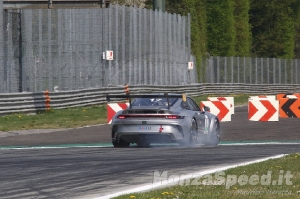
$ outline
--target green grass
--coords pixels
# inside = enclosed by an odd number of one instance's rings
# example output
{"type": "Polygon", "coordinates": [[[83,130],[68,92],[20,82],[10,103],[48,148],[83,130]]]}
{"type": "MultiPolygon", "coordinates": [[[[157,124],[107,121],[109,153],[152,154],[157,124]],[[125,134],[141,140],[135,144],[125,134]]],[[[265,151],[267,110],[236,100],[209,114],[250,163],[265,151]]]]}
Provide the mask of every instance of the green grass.
{"type": "MultiPolygon", "coordinates": [[[[106,105],[101,105],[99,106],[83,107],[64,109],[52,109],[49,111],[43,111],[39,112],[35,115],[29,114],[14,114],[0,117],[0,131],[24,130],[35,129],[49,129],[68,128],[72,128],[89,125],[102,124],[107,122],[106,105]]],[[[235,105],[246,104],[248,99],[248,95],[235,95],[235,105]]],[[[207,100],[208,95],[198,97],[193,98],[198,105],[200,101],[207,100]]]]}
{"type": "MultiPolygon", "coordinates": [[[[132,198],[139,199],[209,199],[253,199],[262,198],[279,199],[283,198],[296,199],[300,198],[300,157],[298,153],[296,153],[277,159],[273,159],[263,162],[235,168],[224,171],[224,176],[226,180],[231,175],[236,175],[237,179],[242,175],[253,176],[251,183],[246,181],[244,185],[239,181],[235,184],[226,187],[226,185],[208,184],[204,185],[200,183],[210,178],[204,177],[196,179],[191,179],[188,184],[194,184],[192,185],[185,185],[183,184],[165,188],[142,193],[134,193],[117,197],[115,199],[128,199],[132,198]],[[293,176],[290,178],[291,184],[288,186],[284,177],[282,181],[282,186],[278,184],[281,169],[284,176],[289,170],[293,176]],[[263,175],[267,175],[268,171],[271,171],[271,185],[261,185],[261,178],[263,175]],[[276,185],[272,185],[273,180],[277,180],[276,185]],[[199,183],[192,183],[194,182],[201,182],[199,183]],[[253,183],[257,183],[255,186],[253,183]]],[[[213,180],[214,182],[214,174],[212,174],[213,180]]]]}
{"type": "Polygon", "coordinates": [[[106,106],[102,106],[80,107],[76,108],[64,109],[55,109],[57,110],[52,109],[48,111],[41,111],[34,115],[30,114],[14,114],[0,117],[0,131],[24,130],[33,129],[48,129],[69,128],[73,128],[82,126],[106,123],[107,119],[106,114],[106,106]]]}

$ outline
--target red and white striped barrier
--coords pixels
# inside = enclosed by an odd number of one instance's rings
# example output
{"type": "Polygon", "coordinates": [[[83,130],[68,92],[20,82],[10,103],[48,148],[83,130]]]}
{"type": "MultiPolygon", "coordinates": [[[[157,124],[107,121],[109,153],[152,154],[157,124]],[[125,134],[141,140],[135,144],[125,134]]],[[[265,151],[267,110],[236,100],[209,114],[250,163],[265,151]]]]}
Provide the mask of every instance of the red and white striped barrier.
{"type": "Polygon", "coordinates": [[[271,95],[267,96],[269,95],[263,96],[265,95],[262,95],[258,96],[249,96],[249,99],[266,100],[276,100],[276,96],[274,95],[275,96],[271,95]]]}
{"type": "Polygon", "coordinates": [[[108,124],[111,124],[112,120],[114,116],[118,111],[127,109],[129,105],[129,103],[110,103],[108,104],[107,105],[107,120],[108,124]]]}
{"type": "Polygon", "coordinates": [[[248,102],[248,119],[251,121],[262,121],[266,122],[273,121],[279,121],[279,102],[278,100],[266,99],[252,99],[250,98],[248,102]]]}
{"type": "Polygon", "coordinates": [[[230,113],[233,114],[234,114],[234,97],[208,97],[208,100],[211,101],[229,101],[230,103],[230,113]]]}
{"type": "Polygon", "coordinates": [[[200,103],[200,107],[202,110],[203,106],[208,106],[210,108],[210,112],[213,114],[218,116],[219,120],[223,122],[227,121],[231,121],[231,116],[230,107],[231,103],[228,101],[201,101],[200,103]]]}

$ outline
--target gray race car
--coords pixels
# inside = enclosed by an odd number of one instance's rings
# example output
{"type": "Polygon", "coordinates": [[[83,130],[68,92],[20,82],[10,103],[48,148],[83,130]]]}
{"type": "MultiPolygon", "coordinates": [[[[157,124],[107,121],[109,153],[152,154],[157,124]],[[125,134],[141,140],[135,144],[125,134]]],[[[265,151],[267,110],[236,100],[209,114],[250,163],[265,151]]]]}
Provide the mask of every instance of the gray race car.
{"type": "Polygon", "coordinates": [[[129,106],[126,110],[122,110],[116,113],[112,120],[111,127],[111,136],[114,147],[128,147],[131,143],[135,143],[139,146],[146,147],[153,143],[177,143],[184,146],[202,145],[211,146],[217,146],[220,141],[220,123],[218,117],[208,112],[210,107],[205,107],[201,111],[199,107],[189,96],[177,94],[166,94],[132,95],[108,95],[107,100],[109,101],[113,98],[129,98],[129,106]]]}

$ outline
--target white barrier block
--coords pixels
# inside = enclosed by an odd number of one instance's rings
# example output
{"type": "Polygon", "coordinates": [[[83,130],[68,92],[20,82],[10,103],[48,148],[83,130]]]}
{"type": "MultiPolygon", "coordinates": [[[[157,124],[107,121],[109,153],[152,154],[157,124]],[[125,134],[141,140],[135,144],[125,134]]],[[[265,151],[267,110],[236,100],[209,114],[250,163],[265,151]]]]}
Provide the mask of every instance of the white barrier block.
{"type": "Polygon", "coordinates": [[[248,119],[251,121],[266,121],[264,122],[273,121],[279,121],[279,101],[275,100],[257,99],[252,99],[254,98],[248,100],[248,119]]]}
{"type": "Polygon", "coordinates": [[[208,100],[211,101],[229,101],[230,103],[230,110],[231,114],[234,114],[234,97],[208,97],[208,100]]]}
{"type": "Polygon", "coordinates": [[[210,113],[211,113],[215,115],[219,118],[220,122],[231,121],[231,117],[230,106],[231,105],[229,101],[201,101],[200,106],[200,107],[207,106],[210,108],[210,113]]]}

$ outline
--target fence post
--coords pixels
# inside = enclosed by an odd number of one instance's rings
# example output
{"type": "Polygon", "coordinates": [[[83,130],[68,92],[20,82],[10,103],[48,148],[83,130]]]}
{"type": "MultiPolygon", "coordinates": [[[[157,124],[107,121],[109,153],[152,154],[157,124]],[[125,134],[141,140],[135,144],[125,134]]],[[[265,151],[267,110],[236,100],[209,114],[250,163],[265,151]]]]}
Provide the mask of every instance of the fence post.
{"type": "Polygon", "coordinates": [[[281,84],[281,59],[277,60],[279,61],[279,66],[278,64],[279,70],[279,84],[281,84]]]}
{"type": "Polygon", "coordinates": [[[290,71],[291,69],[290,78],[290,84],[293,84],[294,82],[294,77],[293,79],[294,75],[293,77],[294,65],[294,59],[290,60],[290,71]]]}
{"type": "Polygon", "coordinates": [[[269,85],[269,58],[267,58],[267,82],[269,85]]]}
{"type": "Polygon", "coordinates": [[[237,73],[238,83],[240,83],[240,57],[237,57],[237,62],[238,72],[237,73]]]}
{"type": "MultiPolygon", "coordinates": [[[[122,42],[121,40],[122,46],[122,81],[123,83],[128,81],[128,78],[126,78],[126,74],[128,70],[128,67],[127,69],[125,59],[126,57],[125,45],[126,41],[126,31],[125,33],[126,27],[126,21],[125,19],[129,20],[126,17],[125,11],[125,7],[123,6],[121,7],[122,13],[121,11],[122,15],[122,42]]],[[[151,45],[150,48],[151,50],[151,45]]]]}
{"type": "Polygon", "coordinates": [[[133,83],[135,86],[138,82],[138,74],[137,57],[137,8],[135,5],[133,8],[132,6],[133,18],[133,30],[132,28],[133,34],[132,38],[133,42],[133,46],[132,53],[133,53],[132,58],[133,62],[132,60],[133,67],[132,65],[133,73],[133,83]]]}
{"type": "Polygon", "coordinates": [[[0,0],[0,32],[0,61],[1,59],[0,66],[0,94],[2,91],[3,93],[5,89],[3,88],[5,87],[4,68],[6,65],[4,61],[5,60],[4,55],[4,45],[2,41],[4,41],[4,31],[3,26],[4,22],[3,15],[3,0],[0,0]]]}
{"type": "Polygon", "coordinates": [[[252,58],[250,58],[250,65],[249,69],[250,73],[250,84],[252,84],[252,58]]]}
{"type": "Polygon", "coordinates": [[[263,84],[264,83],[263,78],[264,80],[263,75],[263,68],[264,70],[263,58],[259,59],[261,60],[261,65],[260,63],[261,67],[261,82],[259,83],[263,84]]]}
{"type": "Polygon", "coordinates": [[[296,82],[294,83],[298,84],[298,59],[296,59],[295,72],[296,76],[295,79],[296,77],[296,82]]]}
{"type": "Polygon", "coordinates": [[[255,61],[255,84],[258,84],[258,59],[256,56],[255,61]]]}
{"type": "Polygon", "coordinates": [[[233,79],[234,75],[234,71],[233,62],[233,57],[231,57],[231,83],[234,83],[234,77],[233,79]]]}
{"type": "MultiPolygon", "coordinates": [[[[24,77],[23,63],[22,65],[23,54],[22,49],[23,49],[22,45],[23,41],[22,34],[22,9],[18,10],[18,15],[19,31],[18,29],[19,33],[19,47],[18,45],[19,49],[19,76],[20,80],[19,87],[19,92],[23,92],[24,88],[23,87],[24,82],[23,82],[24,80],[23,75],[24,77]]],[[[2,39],[1,43],[3,41],[2,39]]]]}
{"type": "Polygon", "coordinates": [[[244,69],[244,84],[246,84],[246,57],[243,57],[244,69]]]}
{"type": "Polygon", "coordinates": [[[285,84],[287,84],[287,60],[285,58],[285,84]]]}
{"type": "Polygon", "coordinates": [[[50,110],[51,106],[50,108],[50,100],[51,102],[49,95],[49,91],[47,90],[46,89],[44,93],[45,99],[45,110],[48,110],[46,111],[50,110]]]}
{"type": "Polygon", "coordinates": [[[7,82],[5,82],[4,75],[4,43],[4,35],[3,18],[3,0],[0,0],[0,93],[5,91],[5,88],[4,88],[7,82]]]}
{"type": "MultiPolygon", "coordinates": [[[[107,12],[106,22],[108,26],[107,31],[107,38],[108,36],[107,43],[107,48],[104,50],[112,50],[112,32],[116,32],[113,30],[112,29],[112,24],[116,25],[114,24],[116,23],[111,22],[113,18],[112,16],[114,15],[113,10],[113,8],[109,7],[107,10],[108,14],[107,12]]],[[[114,74],[114,69],[117,67],[113,67],[112,64],[114,63],[117,61],[110,61],[106,61],[105,59],[105,62],[107,65],[109,73],[108,78],[109,76],[108,83],[108,84],[112,84],[112,79],[117,79],[119,78],[114,78],[116,74],[115,72],[114,74]]],[[[117,54],[117,53],[118,52],[114,53],[117,54]]],[[[114,80],[113,83],[115,83],[114,80]]]]}
{"type": "Polygon", "coordinates": [[[144,17],[143,12],[144,11],[140,8],[138,8],[138,22],[137,24],[138,28],[136,29],[140,30],[138,32],[138,38],[137,43],[138,41],[137,47],[138,45],[137,59],[138,75],[138,84],[142,84],[142,76],[143,72],[141,72],[147,68],[142,68],[143,64],[142,66],[141,54],[142,56],[142,46],[141,44],[144,40],[142,36],[142,31],[143,27],[142,22],[142,17],[144,17]]]}
{"type": "Polygon", "coordinates": [[[276,84],[276,67],[275,69],[276,63],[275,65],[276,60],[277,59],[273,58],[273,84],[276,84]]]}
{"type": "MultiPolygon", "coordinates": [[[[128,60],[129,68],[129,75],[128,82],[132,84],[134,84],[134,80],[132,80],[132,75],[135,75],[133,71],[131,70],[134,70],[134,65],[133,67],[132,60],[134,59],[133,57],[133,53],[132,53],[134,49],[133,46],[133,39],[134,41],[133,34],[133,24],[134,23],[130,23],[129,28],[129,62],[128,60]]],[[[130,7],[128,8],[130,12],[129,14],[129,18],[130,22],[132,22],[134,20],[133,17],[132,7],[130,7]]]]}
{"type": "Polygon", "coordinates": [[[227,83],[227,57],[223,57],[225,58],[224,63],[224,68],[225,66],[224,71],[224,83],[227,83]]]}
{"type": "MultiPolygon", "coordinates": [[[[217,83],[220,83],[220,58],[221,57],[217,56],[217,83]]],[[[209,58],[213,60],[213,58],[211,57],[209,58]]]]}

